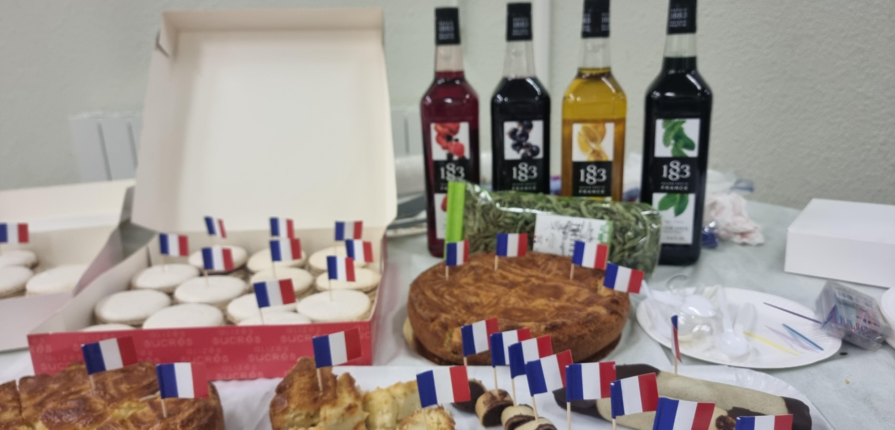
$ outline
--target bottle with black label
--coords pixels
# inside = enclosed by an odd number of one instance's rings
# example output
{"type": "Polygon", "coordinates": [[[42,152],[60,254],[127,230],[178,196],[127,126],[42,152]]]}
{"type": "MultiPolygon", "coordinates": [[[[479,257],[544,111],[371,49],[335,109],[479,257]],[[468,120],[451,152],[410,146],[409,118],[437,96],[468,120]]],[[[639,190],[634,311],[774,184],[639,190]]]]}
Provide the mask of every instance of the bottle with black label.
{"type": "Polygon", "coordinates": [[[447,187],[449,181],[464,181],[479,183],[479,105],[477,95],[465,78],[461,45],[458,8],[436,8],[436,46],[435,79],[422,99],[420,105],[423,132],[426,184],[428,236],[428,247],[431,254],[438,257],[443,256],[447,211],[447,187]]]}
{"type": "Polygon", "coordinates": [[[582,25],[582,37],[578,72],[564,95],[562,105],[562,196],[582,196],[605,200],[622,201],[625,145],[625,129],[627,102],[625,94],[611,72],[609,54],[609,0],[585,0],[582,25]]]}
{"type": "Polygon", "coordinates": [[[531,3],[509,3],[507,21],[507,44],[504,67],[504,77],[497,87],[491,101],[492,150],[493,162],[493,190],[511,190],[541,193],[550,193],[550,130],[550,97],[535,75],[532,40],[531,3]]]}
{"type": "Polygon", "coordinates": [[[699,259],[701,246],[701,234],[705,196],[710,127],[713,93],[696,68],[696,0],[670,0],[666,43],[662,71],[647,90],[645,106],[645,122],[641,201],[652,205],[661,213],[662,223],[660,264],[691,265],[699,259]]]}

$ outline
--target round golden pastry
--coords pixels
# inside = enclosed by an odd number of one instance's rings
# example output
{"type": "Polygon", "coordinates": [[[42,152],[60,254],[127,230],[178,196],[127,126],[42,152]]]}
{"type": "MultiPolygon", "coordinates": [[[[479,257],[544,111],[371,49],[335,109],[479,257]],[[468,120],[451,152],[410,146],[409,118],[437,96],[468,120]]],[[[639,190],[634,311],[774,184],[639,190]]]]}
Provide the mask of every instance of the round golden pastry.
{"type": "MultiPolygon", "coordinates": [[[[576,267],[573,280],[569,279],[571,261],[569,257],[532,252],[522,257],[500,259],[498,270],[494,270],[494,252],[476,254],[464,265],[451,268],[447,281],[443,262],[422,273],[411,285],[408,301],[408,317],[417,339],[428,352],[450,363],[463,363],[461,329],[463,325],[497,316],[500,332],[529,327],[533,338],[550,334],[554,352],[571,350],[574,361],[581,362],[612,345],[620,336],[628,317],[630,302],[627,294],[602,287],[604,271],[576,267]]],[[[480,365],[490,364],[490,352],[468,357],[469,364],[480,365]]]]}

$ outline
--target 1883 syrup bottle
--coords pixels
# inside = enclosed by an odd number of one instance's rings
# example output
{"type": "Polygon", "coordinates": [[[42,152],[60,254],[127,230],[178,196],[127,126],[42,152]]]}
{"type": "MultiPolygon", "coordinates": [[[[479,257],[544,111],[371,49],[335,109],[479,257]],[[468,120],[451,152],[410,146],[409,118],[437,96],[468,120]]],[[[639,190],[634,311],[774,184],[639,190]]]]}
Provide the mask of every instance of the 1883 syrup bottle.
{"type": "Polygon", "coordinates": [[[492,148],[493,156],[493,186],[495,190],[511,190],[542,193],[550,193],[550,134],[549,130],[550,116],[550,97],[535,75],[532,40],[531,3],[509,3],[507,21],[507,44],[504,67],[504,77],[497,87],[491,101],[492,148]]]}
{"type": "Polygon", "coordinates": [[[701,247],[701,233],[705,195],[712,99],[713,92],[697,71],[696,60],[696,0],[671,0],[670,5],[663,68],[646,93],[644,146],[641,201],[650,204],[661,212],[662,224],[660,264],[690,265],[698,260],[701,247]]]}
{"type": "Polygon", "coordinates": [[[479,183],[479,107],[477,94],[465,79],[461,46],[458,8],[436,8],[436,46],[435,79],[422,99],[420,105],[423,133],[426,183],[428,239],[428,247],[431,254],[440,258],[443,254],[446,223],[447,187],[449,181],[465,181],[479,183]]]}

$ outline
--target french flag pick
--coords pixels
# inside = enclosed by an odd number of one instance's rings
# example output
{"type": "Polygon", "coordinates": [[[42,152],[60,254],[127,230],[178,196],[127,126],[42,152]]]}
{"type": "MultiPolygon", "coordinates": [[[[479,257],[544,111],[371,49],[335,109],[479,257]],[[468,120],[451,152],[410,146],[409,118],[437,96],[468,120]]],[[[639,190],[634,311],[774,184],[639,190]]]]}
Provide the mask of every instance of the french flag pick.
{"type": "Polygon", "coordinates": [[[231,249],[227,247],[215,246],[211,247],[206,247],[202,248],[203,262],[203,266],[205,270],[214,271],[230,271],[234,270],[234,266],[231,249]]]}
{"type": "Polygon", "coordinates": [[[295,238],[293,219],[276,217],[270,217],[270,231],[272,237],[289,238],[295,238]]]}
{"type": "Polygon", "coordinates": [[[354,261],[351,257],[329,256],[327,258],[328,279],[350,282],[356,282],[355,274],[354,261]]]}
{"type": "Polygon", "coordinates": [[[470,401],[471,397],[467,373],[465,366],[456,366],[452,367],[436,367],[435,369],[417,374],[418,390],[422,408],[430,406],[449,403],[470,401]]]}
{"type": "Polygon", "coordinates": [[[616,366],[615,362],[600,362],[598,363],[588,363],[572,364],[567,367],[566,372],[567,389],[566,393],[567,401],[582,400],[595,400],[611,397],[610,384],[616,380],[616,366]]]}
{"type": "Polygon", "coordinates": [[[171,256],[178,256],[185,257],[189,255],[188,236],[182,235],[160,233],[160,250],[161,254],[171,256]]]}
{"type": "Polygon", "coordinates": [[[461,327],[463,354],[464,357],[477,354],[489,350],[490,346],[490,336],[499,331],[497,318],[491,318],[486,320],[480,321],[467,325],[461,327]]]}
{"type": "Polygon", "coordinates": [[[208,235],[213,236],[219,236],[222,238],[227,238],[226,231],[224,227],[224,223],[222,219],[217,219],[207,216],[204,218],[208,235]]]}
{"type": "Polygon", "coordinates": [[[608,260],[609,248],[607,245],[599,243],[590,243],[578,240],[575,243],[573,255],[573,263],[583,267],[601,269],[605,269],[608,260]]]}
{"type": "Polygon", "coordinates": [[[705,403],[671,399],[663,397],[659,397],[658,405],[654,422],[653,430],[708,430],[710,427],[715,406],[715,403],[705,403]]]}
{"type": "Polygon", "coordinates": [[[162,399],[169,398],[206,398],[209,396],[208,387],[208,382],[204,363],[196,363],[183,362],[177,363],[160,364],[156,366],[158,380],[160,388],[160,396],[162,399]]]}
{"type": "Polygon", "coordinates": [[[793,422],[793,415],[778,415],[776,416],[763,416],[737,417],[736,430],[791,430],[793,422]]]}
{"type": "Polygon", "coordinates": [[[652,411],[656,411],[658,400],[658,393],[656,377],[656,373],[651,373],[622,379],[612,382],[610,387],[611,397],[612,419],[621,416],[652,411]]]}
{"type": "Polygon", "coordinates": [[[366,241],[348,239],[345,242],[347,255],[357,261],[361,261],[367,263],[373,262],[373,251],[372,242],[366,241]]]}
{"type": "Polygon", "coordinates": [[[463,240],[463,241],[447,243],[446,246],[445,260],[448,267],[460,266],[469,260],[469,244],[467,240],[463,240]]]}
{"type": "Polygon", "coordinates": [[[295,303],[296,299],[292,279],[283,279],[281,280],[273,280],[257,282],[253,284],[253,286],[259,308],[278,306],[295,303]]]}
{"type": "Polygon", "coordinates": [[[340,221],[335,221],[335,241],[343,241],[347,239],[361,239],[363,230],[363,222],[361,221],[348,222],[340,221]]]}
{"type": "Polygon", "coordinates": [[[300,259],[302,254],[301,243],[299,239],[291,238],[284,238],[282,239],[275,239],[270,241],[271,257],[274,262],[292,261],[300,259]]]}
{"type": "Polygon", "coordinates": [[[119,369],[137,363],[137,356],[132,337],[122,337],[103,340],[98,342],[85,344],[81,345],[81,348],[88,374],[119,369]]]}
{"type": "Polygon", "coordinates": [[[566,386],[566,367],[573,363],[570,349],[560,353],[548,356],[537,360],[531,361],[526,364],[526,373],[531,396],[557,390],[566,386]]]}
{"type": "Polygon", "coordinates": [[[314,337],[312,341],[316,366],[318,368],[329,367],[343,364],[362,356],[360,336],[360,332],[358,328],[322,336],[314,337]]]}
{"type": "Polygon", "coordinates": [[[503,257],[520,257],[526,255],[528,244],[528,237],[527,233],[499,233],[497,236],[497,242],[496,255],[503,257]]]}
{"type": "Polygon", "coordinates": [[[679,316],[675,315],[671,317],[672,327],[672,334],[673,346],[675,357],[678,362],[682,362],[682,359],[680,351],[679,342],[678,321],[678,317],[679,316]]]}
{"type": "Polygon", "coordinates": [[[549,335],[545,335],[534,339],[523,340],[508,347],[510,361],[509,365],[512,378],[526,374],[526,363],[548,356],[553,354],[551,339],[549,335]]]}
{"type": "Polygon", "coordinates": [[[531,333],[529,328],[520,329],[491,334],[490,338],[492,367],[509,365],[509,347],[521,341],[531,339],[531,333]]]}
{"type": "Polygon", "coordinates": [[[608,263],[604,279],[604,286],[616,291],[639,294],[645,273],[639,270],[623,267],[612,263],[608,263]]]}
{"type": "Polygon", "coordinates": [[[29,228],[27,223],[0,223],[0,243],[29,243],[29,228]]]}

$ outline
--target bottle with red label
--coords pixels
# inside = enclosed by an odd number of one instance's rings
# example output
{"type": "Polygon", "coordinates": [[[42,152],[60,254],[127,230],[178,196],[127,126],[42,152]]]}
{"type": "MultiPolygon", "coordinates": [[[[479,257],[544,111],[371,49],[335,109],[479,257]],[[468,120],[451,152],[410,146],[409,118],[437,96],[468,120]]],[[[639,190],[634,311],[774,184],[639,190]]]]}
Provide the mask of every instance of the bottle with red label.
{"type": "Polygon", "coordinates": [[[428,239],[428,247],[431,254],[438,257],[443,256],[447,211],[447,186],[450,181],[479,182],[479,107],[477,94],[464,77],[458,9],[453,7],[435,9],[436,56],[435,67],[435,79],[422,99],[420,105],[423,132],[426,184],[428,239]]]}

